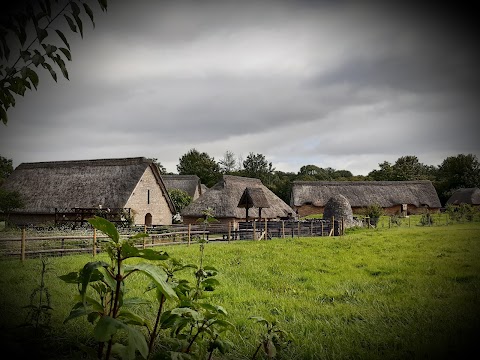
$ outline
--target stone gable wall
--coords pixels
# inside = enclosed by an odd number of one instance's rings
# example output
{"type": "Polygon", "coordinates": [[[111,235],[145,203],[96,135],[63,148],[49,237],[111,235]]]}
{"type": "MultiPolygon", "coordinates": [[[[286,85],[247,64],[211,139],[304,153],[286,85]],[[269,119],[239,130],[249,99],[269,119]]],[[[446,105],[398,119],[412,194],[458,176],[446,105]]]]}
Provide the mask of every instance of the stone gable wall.
{"type": "Polygon", "coordinates": [[[145,171],[126,204],[125,207],[132,209],[134,216],[134,225],[145,225],[145,217],[148,212],[152,215],[152,225],[168,225],[172,224],[172,213],[169,208],[167,200],[155,178],[154,173],[149,166],[145,171]]]}

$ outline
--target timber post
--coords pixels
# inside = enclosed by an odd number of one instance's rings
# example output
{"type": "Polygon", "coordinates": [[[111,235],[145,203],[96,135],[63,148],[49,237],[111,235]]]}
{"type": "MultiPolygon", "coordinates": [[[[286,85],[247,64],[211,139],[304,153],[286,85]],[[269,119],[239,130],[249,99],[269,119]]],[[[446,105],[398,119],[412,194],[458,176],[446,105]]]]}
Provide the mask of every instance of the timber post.
{"type": "Polygon", "coordinates": [[[190,246],[191,242],[191,224],[188,224],[188,246],[190,246]]]}
{"type": "Polygon", "coordinates": [[[96,228],[93,229],[93,233],[92,250],[92,256],[95,257],[96,255],[97,239],[96,228]]]}
{"type": "Polygon", "coordinates": [[[22,229],[21,246],[21,261],[23,262],[25,260],[25,256],[26,240],[26,231],[24,227],[22,229]]]}

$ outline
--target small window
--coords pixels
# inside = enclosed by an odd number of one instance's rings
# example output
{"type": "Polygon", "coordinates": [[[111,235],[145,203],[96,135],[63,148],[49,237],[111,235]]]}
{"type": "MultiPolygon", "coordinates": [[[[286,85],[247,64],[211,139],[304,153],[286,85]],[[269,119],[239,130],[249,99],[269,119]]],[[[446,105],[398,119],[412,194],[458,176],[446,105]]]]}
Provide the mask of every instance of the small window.
{"type": "Polygon", "coordinates": [[[150,204],[150,190],[147,190],[147,204],[150,204]]]}

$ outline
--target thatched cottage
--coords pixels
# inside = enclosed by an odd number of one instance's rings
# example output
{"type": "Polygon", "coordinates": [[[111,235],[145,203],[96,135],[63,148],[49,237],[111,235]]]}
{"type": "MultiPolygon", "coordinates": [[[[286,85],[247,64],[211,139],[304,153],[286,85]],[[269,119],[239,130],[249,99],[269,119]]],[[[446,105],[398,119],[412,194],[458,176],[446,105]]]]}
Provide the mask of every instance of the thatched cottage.
{"type": "Polygon", "coordinates": [[[142,157],[131,158],[25,163],[20,164],[7,179],[2,188],[12,191],[18,191],[25,203],[25,208],[10,215],[10,221],[20,225],[26,224],[55,223],[65,218],[75,218],[91,216],[93,209],[107,213],[117,213],[123,216],[129,216],[134,224],[139,225],[171,224],[174,207],[158,169],[152,161],[142,157]]]}
{"type": "Polygon", "coordinates": [[[266,187],[262,183],[259,179],[242,177],[229,175],[223,175],[223,178],[196,200],[182,210],[181,214],[184,223],[189,224],[199,223],[196,221],[203,216],[203,211],[208,208],[212,208],[216,219],[225,224],[246,221],[247,215],[249,220],[256,219],[261,215],[262,220],[275,220],[286,219],[294,214],[293,209],[266,187]]]}
{"type": "Polygon", "coordinates": [[[447,201],[446,204],[456,205],[467,204],[474,206],[480,206],[480,188],[460,188],[455,191],[447,201]]]}
{"type": "Polygon", "coordinates": [[[298,214],[301,217],[313,214],[318,214],[323,213],[324,208],[330,198],[336,195],[342,195],[347,199],[351,206],[354,213],[356,213],[370,205],[376,204],[381,206],[384,210],[386,214],[393,214],[400,213],[413,214],[422,213],[426,208],[432,211],[439,211],[441,204],[435,189],[430,181],[426,180],[420,181],[293,181],[290,205],[298,214]]]}
{"type": "Polygon", "coordinates": [[[168,174],[166,175],[161,175],[162,178],[167,190],[176,189],[182,190],[190,196],[192,200],[196,200],[200,196],[202,195],[206,188],[205,186],[202,186],[200,178],[196,175],[182,175],[168,174]]]}

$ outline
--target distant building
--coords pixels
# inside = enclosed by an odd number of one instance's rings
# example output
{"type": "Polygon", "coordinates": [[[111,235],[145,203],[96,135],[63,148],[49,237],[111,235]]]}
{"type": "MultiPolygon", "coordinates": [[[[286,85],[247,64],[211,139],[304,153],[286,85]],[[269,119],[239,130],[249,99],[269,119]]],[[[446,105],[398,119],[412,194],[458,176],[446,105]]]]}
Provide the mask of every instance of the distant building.
{"type": "Polygon", "coordinates": [[[263,220],[276,220],[285,219],[293,216],[294,212],[292,208],[265,186],[259,179],[228,175],[223,175],[222,179],[218,182],[200,197],[183,209],[181,213],[184,223],[191,224],[198,223],[197,220],[203,216],[202,211],[208,208],[212,208],[214,212],[214,217],[222,223],[227,224],[231,222],[235,223],[241,221],[246,221],[248,202],[249,200],[252,207],[248,207],[248,214],[249,220],[259,219],[260,215],[263,220]]]}
{"type": "Polygon", "coordinates": [[[183,191],[195,200],[203,194],[207,190],[206,186],[202,185],[200,178],[196,175],[172,175],[168,174],[166,175],[161,175],[167,190],[178,189],[183,191]]]}
{"type": "Polygon", "coordinates": [[[359,210],[375,204],[379,205],[384,209],[385,213],[390,214],[402,213],[407,214],[415,214],[422,213],[426,208],[432,211],[439,211],[441,206],[439,198],[433,185],[430,181],[423,181],[293,181],[290,205],[294,210],[298,211],[298,215],[302,217],[313,214],[318,214],[323,213],[324,208],[329,199],[337,195],[342,195],[347,199],[351,206],[354,213],[358,212],[359,210]]]}
{"type": "Polygon", "coordinates": [[[130,217],[134,225],[171,224],[174,207],[157,167],[149,160],[143,157],[131,158],[25,163],[20,164],[7,179],[1,187],[7,190],[19,192],[25,204],[25,208],[10,215],[9,220],[17,225],[54,223],[77,220],[82,222],[96,212],[101,212],[107,215],[111,214],[112,218],[121,217],[130,217]]]}
{"type": "Polygon", "coordinates": [[[461,188],[456,190],[447,201],[446,204],[456,205],[467,204],[474,206],[480,206],[480,188],[461,188]]]}

